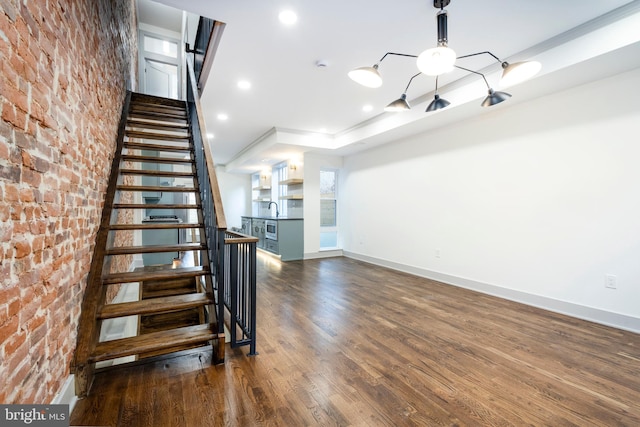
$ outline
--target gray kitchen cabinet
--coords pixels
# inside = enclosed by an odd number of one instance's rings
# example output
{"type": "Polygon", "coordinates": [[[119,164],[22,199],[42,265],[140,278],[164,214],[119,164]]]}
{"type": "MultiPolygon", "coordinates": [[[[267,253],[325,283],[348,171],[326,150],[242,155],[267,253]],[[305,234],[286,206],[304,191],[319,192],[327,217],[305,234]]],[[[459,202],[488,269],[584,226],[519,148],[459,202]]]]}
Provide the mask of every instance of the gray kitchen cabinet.
{"type": "Polygon", "coordinates": [[[251,221],[251,235],[260,239],[258,243],[257,247],[280,256],[282,261],[299,260],[303,259],[304,249],[304,238],[303,219],[297,218],[291,219],[287,218],[243,217],[242,218],[243,229],[250,219],[251,221]],[[265,218],[277,222],[277,239],[270,239],[265,237],[265,218]]]}
{"type": "Polygon", "coordinates": [[[265,249],[280,255],[282,261],[298,260],[303,259],[304,245],[303,219],[278,219],[277,240],[267,239],[265,249]]]}
{"type": "Polygon", "coordinates": [[[265,243],[265,249],[270,252],[278,254],[279,252],[279,248],[278,241],[270,239],[266,239],[265,243]]]}

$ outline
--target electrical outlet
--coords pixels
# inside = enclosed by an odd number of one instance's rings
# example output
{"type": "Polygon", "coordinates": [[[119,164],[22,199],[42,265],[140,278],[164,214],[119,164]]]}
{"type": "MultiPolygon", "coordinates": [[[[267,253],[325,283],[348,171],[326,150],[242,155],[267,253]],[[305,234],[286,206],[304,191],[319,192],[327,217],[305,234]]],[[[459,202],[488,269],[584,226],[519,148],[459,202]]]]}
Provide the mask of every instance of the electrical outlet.
{"type": "Polygon", "coordinates": [[[605,277],[605,286],[606,288],[615,289],[617,288],[617,276],[610,274],[606,274],[605,277]]]}

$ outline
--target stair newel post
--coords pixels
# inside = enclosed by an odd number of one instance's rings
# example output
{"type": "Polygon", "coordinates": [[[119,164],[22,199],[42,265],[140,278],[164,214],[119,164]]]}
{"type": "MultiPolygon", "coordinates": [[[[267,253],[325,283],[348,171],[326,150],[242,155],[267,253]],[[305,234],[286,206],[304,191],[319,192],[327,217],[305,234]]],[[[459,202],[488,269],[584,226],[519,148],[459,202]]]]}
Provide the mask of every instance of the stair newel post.
{"type": "Polygon", "coordinates": [[[256,350],[257,314],[257,263],[256,242],[248,245],[249,249],[250,267],[250,291],[251,299],[250,303],[251,307],[250,311],[251,315],[250,326],[252,333],[251,338],[249,355],[254,356],[258,354],[256,350]]]}
{"type": "Polygon", "coordinates": [[[238,299],[238,289],[234,284],[238,283],[238,244],[225,245],[229,252],[229,263],[228,267],[229,275],[229,289],[224,291],[225,299],[227,295],[229,295],[230,305],[231,326],[230,331],[231,339],[231,343],[235,343],[237,340],[236,336],[237,332],[234,321],[237,317],[238,299]]]}
{"type": "MultiPolygon", "coordinates": [[[[226,230],[217,230],[216,263],[216,279],[218,288],[217,301],[218,333],[222,341],[219,346],[217,358],[219,362],[224,360],[224,348],[225,342],[224,335],[225,333],[224,328],[225,300],[224,296],[226,291],[225,286],[226,281],[224,264],[225,262],[225,236],[226,230]]],[[[234,332],[232,331],[232,337],[234,332]]]]}

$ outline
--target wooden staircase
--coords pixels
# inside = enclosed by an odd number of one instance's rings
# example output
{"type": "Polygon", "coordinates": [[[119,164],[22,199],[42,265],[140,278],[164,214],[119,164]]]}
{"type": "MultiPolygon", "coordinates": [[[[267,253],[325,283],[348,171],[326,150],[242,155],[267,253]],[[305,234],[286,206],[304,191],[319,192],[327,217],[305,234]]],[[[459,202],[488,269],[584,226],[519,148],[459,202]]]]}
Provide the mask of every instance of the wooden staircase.
{"type": "Polygon", "coordinates": [[[215,307],[217,299],[210,265],[192,141],[185,102],[131,93],[125,103],[111,175],[78,328],[78,344],[75,357],[76,393],[81,396],[88,394],[96,363],[132,355],[137,359],[164,354],[205,345],[213,345],[214,361],[224,361],[224,334],[220,333],[215,307]],[[136,336],[100,341],[100,332],[108,320],[137,315],[138,328],[136,336]],[[138,286],[138,300],[110,304],[110,296],[123,286],[138,286]]]}

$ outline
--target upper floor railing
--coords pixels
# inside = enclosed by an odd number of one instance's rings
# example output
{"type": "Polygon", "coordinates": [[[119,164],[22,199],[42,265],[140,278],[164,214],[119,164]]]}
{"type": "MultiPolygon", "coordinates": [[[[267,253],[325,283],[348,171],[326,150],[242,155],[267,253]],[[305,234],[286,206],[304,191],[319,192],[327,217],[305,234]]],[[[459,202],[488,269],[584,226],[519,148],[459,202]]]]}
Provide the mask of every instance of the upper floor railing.
{"type": "Polygon", "coordinates": [[[194,42],[194,46],[190,49],[187,45],[187,52],[193,54],[193,68],[198,90],[201,93],[207,81],[216,51],[219,45],[220,39],[225,27],[224,23],[200,16],[198,26],[194,42]]]}

